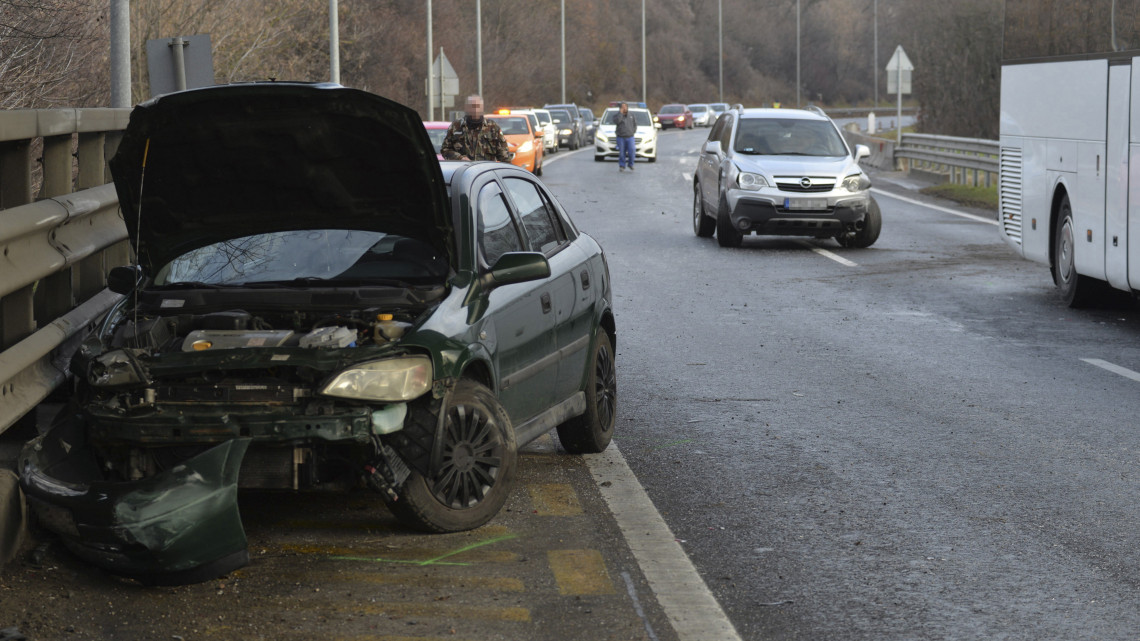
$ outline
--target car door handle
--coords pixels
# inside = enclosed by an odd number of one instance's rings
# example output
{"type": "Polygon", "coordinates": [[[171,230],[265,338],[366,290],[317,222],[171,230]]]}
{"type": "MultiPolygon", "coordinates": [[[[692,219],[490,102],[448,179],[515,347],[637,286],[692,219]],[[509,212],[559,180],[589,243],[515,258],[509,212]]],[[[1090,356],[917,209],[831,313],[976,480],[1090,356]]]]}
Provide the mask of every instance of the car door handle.
{"type": "Polygon", "coordinates": [[[543,293],[540,298],[543,314],[550,313],[552,310],[552,306],[551,297],[549,293],[543,293]]]}
{"type": "Polygon", "coordinates": [[[590,289],[590,278],[588,270],[583,270],[580,274],[581,284],[583,291],[590,289]]]}

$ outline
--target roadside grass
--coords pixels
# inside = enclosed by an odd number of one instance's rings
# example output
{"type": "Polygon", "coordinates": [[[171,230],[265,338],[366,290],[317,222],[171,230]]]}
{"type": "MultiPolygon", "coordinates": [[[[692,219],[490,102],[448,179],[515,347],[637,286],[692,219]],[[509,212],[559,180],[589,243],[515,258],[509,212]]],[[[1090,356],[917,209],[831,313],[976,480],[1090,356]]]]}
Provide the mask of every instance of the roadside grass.
{"type": "Polygon", "coordinates": [[[965,206],[994,210],[998,209],[998,198],[997,187],[977,187],[960,184],[945,183],[924,188],[919,193],[949,199],[965,206]]]}

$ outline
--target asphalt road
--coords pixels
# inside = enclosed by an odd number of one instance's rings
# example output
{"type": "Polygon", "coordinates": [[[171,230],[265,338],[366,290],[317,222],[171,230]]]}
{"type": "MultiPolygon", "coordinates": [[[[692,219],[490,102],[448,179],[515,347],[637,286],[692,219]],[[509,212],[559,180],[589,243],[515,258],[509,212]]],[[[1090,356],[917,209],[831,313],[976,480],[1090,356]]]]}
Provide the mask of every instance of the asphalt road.
{"type": "Polygon", "coordinates": [[[615,451],[596,457],[569,457],[545,438],[522,455],[519,486],[502,514],[479,531],[443,536],[414,535],[399,528],[374,498],[246,494],[242,506],[254,562],[219,581],[179,588],[142,588],[86,566],[49,541],[0,573],[0,628],[17,624],[34,639],[110,638],[581,639],[725,639],[713,627],[692,626],[697,601],[665,592],[694,578],[658,572],[667,548],[682,549],[742,639],[1132,639],[1140,628],[1137,484],[1140,313],[1129,301],[1086,311],[1067,310],[1055,299],[1046,268],[1019,260],[1000,240],[988,213],[947,207],[876,178],[884,219],[882,237],[868,250],[847,250],[830,241],[751,237],[735,250],[691,233],[692,171],[705,131],[663,133],[659,161],[620,174],[614,161],[595,163],[590,149],[550,157],[543,176],[580,227],[605,245],[615,287],[620,401],[615,451]],[[643,489],[669,530],[647,547],[644,530],[630,531],[629,497],[643,489]],[[612,476],[622,456],[636,477],[612,476]]]}
{"type": "Polygon", "coordinates": [[[1140,447],[1139,313],[1130,300],[1087,311],[1068,310],[1056,300],[1046,267],[1020,260],[1000,239],[989,212],[932,209],[923,198],[877,181],[884,226],[879,242],[867,250],[843,250],[833,241],[749,237],[739,250],[694,237],[691,226],[692,172],[705,131],[663,133],[658,162],[619,174],[615,162],[597,163],[582,153],[550,166],[545,179],[578,223],[606,247],[615,285],[621,403],[617,442],[635,474],[744,639],[1132,639],[1140,628],[1139,486],[1135,468],[1140,447]]]}

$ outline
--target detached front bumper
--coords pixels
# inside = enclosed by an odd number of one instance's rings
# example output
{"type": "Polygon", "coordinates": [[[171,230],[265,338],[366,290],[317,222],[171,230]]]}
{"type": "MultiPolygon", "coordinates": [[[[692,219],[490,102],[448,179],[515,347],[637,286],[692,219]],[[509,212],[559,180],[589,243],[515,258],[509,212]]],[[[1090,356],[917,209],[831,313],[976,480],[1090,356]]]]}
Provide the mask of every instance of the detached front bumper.
{"type": "Polygon", "coordinates": [[[237,506],[237,483],[242,460],[252,438],[236,438],[220,443],[158,475],[136,481],[106,481],[88,445],[82,420],[72,412],[57,419],[51,430],[25,445],[19,460],[21,485],[41,524],[61,535],[66,545],[78,556],[115,574],[129,577],[149,585],[178,585],[211,580],[249,563],[247,543],[237,506]]]}
{"type": "Polygon", "coordinates": [[[807,201],[814,201],[813,205],[799,208],[796,204],[805,202],[803,196],[782,194],[772,189],[772,193],[732,189],[726,195],[730,212],[729,217],[733,226],[742,233],[754,233],[762,235],[778,235],[811,236],[826,238],[861,229],[865,222],[870,202],[869,195],[857,193],[846,193],[842,195],[814,194],[807,201]]]}

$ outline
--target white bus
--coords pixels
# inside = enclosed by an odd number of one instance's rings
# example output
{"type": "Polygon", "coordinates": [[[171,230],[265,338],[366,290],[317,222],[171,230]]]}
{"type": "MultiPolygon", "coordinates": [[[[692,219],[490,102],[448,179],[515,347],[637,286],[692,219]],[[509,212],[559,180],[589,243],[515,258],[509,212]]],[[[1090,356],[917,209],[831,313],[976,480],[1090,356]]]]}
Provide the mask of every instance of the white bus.
{"type": "Polygon", "coordinates": [[[1110,287],[1129,292],[1140,292],[1140,0],[1006,0],[1001,87],[1000,158],[1000,228],[1002,236],[1022,257],[1049,265],[1063,299],[1073,308],[1093,302],[1110,287]]]}

